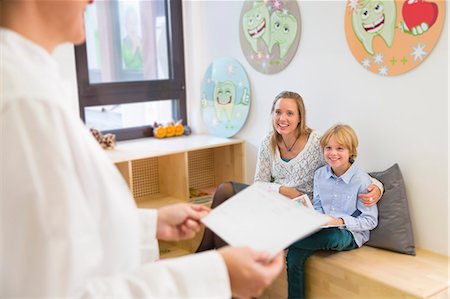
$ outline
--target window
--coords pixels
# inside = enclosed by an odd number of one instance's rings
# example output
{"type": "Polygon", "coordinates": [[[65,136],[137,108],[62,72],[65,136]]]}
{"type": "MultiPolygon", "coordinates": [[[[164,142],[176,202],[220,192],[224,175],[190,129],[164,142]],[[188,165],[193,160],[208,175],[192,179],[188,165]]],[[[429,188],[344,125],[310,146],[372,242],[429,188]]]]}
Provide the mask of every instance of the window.
{"type": "Polygon", "coordinates": [[[177,0],[136,0],[130,1],[112,0],[110,1],[97,1],[87,8],[85,18],[86,42],[75,49],[80,108],[80,114],[87,126],[116,134],[117,139],[121,140],[144,137],[146,128],[155,122],[162,123],[183,119],[183,124],[187,123],[184,63],[184,55],[181,2],[177,0]]]}

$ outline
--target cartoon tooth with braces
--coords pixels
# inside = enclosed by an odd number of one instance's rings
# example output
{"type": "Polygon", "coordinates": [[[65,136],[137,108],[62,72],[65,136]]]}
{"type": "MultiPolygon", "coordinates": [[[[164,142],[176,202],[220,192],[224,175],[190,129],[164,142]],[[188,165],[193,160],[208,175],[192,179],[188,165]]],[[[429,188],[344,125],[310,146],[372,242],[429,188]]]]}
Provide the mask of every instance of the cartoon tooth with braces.
{"type": "Polygon", "coordinates": [[[270,41],[269,52],[272,52],[272,49],[275,44],[279,44],[280,52],[279,56],[281,60],[287,53],[294,41],[296,37],[297,31],[297,22],[296,18],[292,15],[284,12],[276,11],[271,14],[270,41]]]}
{"type": "Polygon", "coordinates": [[[372,42],[376,36],[380,36],[384,41],[388,47],[391,47],[393,40],[395,31],[396,5],[394,0],[378,1],[366,0],[362,0],[361,5],[352,11],[352,24],[355,34],[367,52],[373,55],[374,53],[372,42]]]}
{"type": "Polygon", "coordinates": [[[244,14],[242,23],[244,35],[254,52],[258,51],[257,47],[258,39],[262,39],[268,47],[270,40],[269,23],[270,21],[269,12],[266,6],[263,1],[255,1],[253,8],[248,11],[244,14]]]}

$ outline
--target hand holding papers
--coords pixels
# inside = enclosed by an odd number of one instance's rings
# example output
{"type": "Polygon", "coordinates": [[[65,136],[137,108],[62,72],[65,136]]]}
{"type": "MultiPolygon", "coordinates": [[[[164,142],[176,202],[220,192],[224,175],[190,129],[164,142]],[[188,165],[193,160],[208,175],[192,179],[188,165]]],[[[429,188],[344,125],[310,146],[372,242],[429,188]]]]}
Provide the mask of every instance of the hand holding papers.
{"type": "MultiPolygon", "coordinates": [[[[308,208],[314,210],[314,208],[307,194],[304,194],[300,196],[292,199],[292,201],[296,202],[298,204],[308,208]]],[[[336,224],[334,225],[322,225],[321,228],[332,228],[347,227],[347,225],[345,224],[336,224]]]]}
{"type": "Polygon", "coordinates": [[[297,240],[307,236],[320,229],[320,226],[325,224],[329,221],[326,216],[297,204],[286,197],[270,190],[263,184],[255,183],[237,194],[212,211],[201,221],[215,233],[232,246],[248,246],[256,250],[267,251],[272,257],[281,251],[297,240]]]}

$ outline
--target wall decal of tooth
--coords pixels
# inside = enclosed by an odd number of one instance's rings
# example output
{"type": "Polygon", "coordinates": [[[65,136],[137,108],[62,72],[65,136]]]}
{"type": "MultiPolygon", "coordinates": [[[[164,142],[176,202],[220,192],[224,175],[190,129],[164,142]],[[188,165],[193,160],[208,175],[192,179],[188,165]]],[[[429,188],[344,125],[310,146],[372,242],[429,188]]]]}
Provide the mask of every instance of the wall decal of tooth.
{"type": "Polygon", "coordinates": [[[270,41],[270,29],[266,27],[270,24],[270,17],[268,9],[263,2],[255,1],[253,7],[244,14],[242,23],[242,27],[243,33],[251,47],[254,52],[258,52],[257,43],[259,39],[263,40],[266,46],[268,46],[270,41]]]}
{"type": "Polygon", "coordinates": [[[271,14],[270,41],[269,52],[272,52],[273,47],[278,43],[280,50],[279,58],[281,59],[285,57],[296,37],[298,27],[296,18],[289,14],[276,11],[271,14]]]}
{"type": "Polygon", "coordinates": [[[345,16],[345,30],[347,42],[352,53],[362,67],[374,73],[384,76],[398,75],[407,72],[420,64],[428,57],[439,38],[443,28],[445,19],[445,0],[347,0],[345,16]]]}
{"type": "Polygon", "coordinates": [[[248,0],[244,2],[240,18],[239,32],[241,48],[247,60],[253,68],[262,73],[267,74],[272,74],[277,73],[284,69],[290,62],[294,56],[297,50],[300,38],[301,28],[301,22],[299,8],[296,0],[248,0]]]}
{"type": "Polygon", "coordinates": [[[363,45],[367,52],[372,55],[374,54],[372,46],[373,39],[378,35],[385,41],[389,48],[392,44],[395,30],[396,8],[395,0],[385,1],[362,0],[360,7],[352,11],[352,23],[354,32],[363,45]]]}
{"type": "Polygon", "coordinates": [[[241,129],[245,122],[249,112],[251,95],[249,81],[245,71],[241,64],[237,60],[227,57],[214,60],[207,69],[201,84],[201,96],[200,103],[203,120],[210,134],[222,137],[230,137],[234,135],[241,129]]]}

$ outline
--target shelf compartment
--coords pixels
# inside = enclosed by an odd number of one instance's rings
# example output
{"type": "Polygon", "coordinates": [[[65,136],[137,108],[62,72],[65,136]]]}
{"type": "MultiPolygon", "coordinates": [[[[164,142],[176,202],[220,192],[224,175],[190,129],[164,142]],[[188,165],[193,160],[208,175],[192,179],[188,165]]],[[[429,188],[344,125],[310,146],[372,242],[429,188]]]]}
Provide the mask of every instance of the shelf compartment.
{"type": "Polygon", "coordinates": [[[186,161],[186,154],[184,153],[170,155],[136,160],[131,161],[132,176],[132,185],[133,195],[138,205],[142,202],[160,201],[161,199],[174,197],[178,202],[187,201],[188,195],[186,161]]]}
{"type": "Polygon", "coordinates": [[[117,168],[126,182],[130,190],[132,190],[132,184],[131,167],[131,163],[128,161],[123,161],[125,162],[120,162],[115,164],[117,168]]]}
{"type": "Polygon", "coordinates": [[[205,149],[193,151],[188,153],[188,166],[189,188],[198,190],[202,188],[208,188],[216,185],[215,172],[214,166],[215,167],[214,159],[215,161],[215,149],[211,148],[209,149],[205,149]]]}
{"type": "Polygon", "coordinates": [[[135,198],[136,203],[139,208],[156,209],[167,205],[180,203],[185,202],[183,199],[178,198],[159,193],[160,194],[153,194],[151,195],[138,198],[135,198]]]}
{"type": "Polygon", "coordinates": [[[221,183],[228,181],[232,181],[243,182],[244,178],[243,155],[243,143],[225,146],[192,151],[188,152],[188,166],[189,188],[198,190],[207,189],[214,190],[221,183]]]}
{"type": "Polygon", "coordinates": [[[215,179],[216,181],[215,186],[223,182],[232,181],[240,182],[244,182],[244,143],[235,144],[224,147],[220,147],[214,148],[214,159],[215,179]]]}
{"type": "Polygon", "coordinates": [[[159,250],[161,259],[171,258],[178,257],[190,254],[193,252],[191,248],[192,247],[187,248],[180,245],[186,241],[175,242],[159,241],[159,250]]]}

